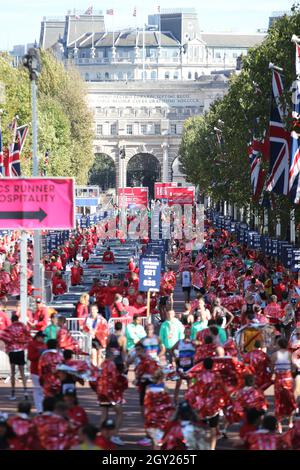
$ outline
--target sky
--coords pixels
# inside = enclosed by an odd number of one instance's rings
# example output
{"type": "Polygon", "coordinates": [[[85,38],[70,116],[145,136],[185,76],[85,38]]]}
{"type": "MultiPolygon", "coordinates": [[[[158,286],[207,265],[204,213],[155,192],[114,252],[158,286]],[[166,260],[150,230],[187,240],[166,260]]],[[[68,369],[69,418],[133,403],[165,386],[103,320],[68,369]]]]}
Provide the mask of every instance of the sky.
{"type": "Polygon", "coordinates": [[[258,29],[267,28],[269,15],[272,11],[283,10],[290,10],[296,0],[253,0],[246,2],[239,0],[129,0],[17,0],[0,0],[0,50],[10,50],[13,45],[31,43],[35,40],[39,41],[40,25],[43,16],[64,16],[68,10],[86,11],[92,4],[95,10],[101,10],[105,13],[107,9],[114,9],[114,17],[106,16],[106,25],[109,30],[132,26],[143,25],[147,20],[148,14],[156,13],[158,8],[172,8],[193,7],[197,9],[201,31],[223,31],[254,32],[258,29]],[[137,10],[137,18],[133,17],[134,6],[137,10]]]}

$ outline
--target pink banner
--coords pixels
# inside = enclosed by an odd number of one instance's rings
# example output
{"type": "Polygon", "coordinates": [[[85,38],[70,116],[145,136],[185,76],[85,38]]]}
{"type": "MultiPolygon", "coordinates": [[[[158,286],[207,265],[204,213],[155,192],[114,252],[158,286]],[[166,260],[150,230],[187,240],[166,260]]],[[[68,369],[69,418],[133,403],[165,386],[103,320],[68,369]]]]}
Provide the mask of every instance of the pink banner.
{"type": "Polygon", "coordinates": [[[43,178],[0,178],[0,229],[74,229],[74,182],[72,178],[43,178]]]}

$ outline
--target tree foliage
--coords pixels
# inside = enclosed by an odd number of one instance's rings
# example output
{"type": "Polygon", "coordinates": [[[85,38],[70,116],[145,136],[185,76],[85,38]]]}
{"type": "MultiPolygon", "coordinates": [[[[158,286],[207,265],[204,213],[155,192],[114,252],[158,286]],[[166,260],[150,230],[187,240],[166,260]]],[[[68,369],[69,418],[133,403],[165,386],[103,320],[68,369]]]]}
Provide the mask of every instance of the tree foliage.
{"type": "MultiPolygon", "coordinates": [[[[92,144],[93,135],[92,126],[92,116],[85,99],[85,85],[77,72],[72,69],[65,70],[63,64],[57,61],[50,52],[41,51],[42,71],[38,81],[38,148],[41,170],[43,166],[45,153],[49,150],[49,164],[47,168],[47,176],[75,176],[77,184],[86,184],[89,170],[94,160],[92,144]]],[[[16,68],[12,67],[10,57],[4,54],[0,58],[0,80],[5,86],[5,102],[0,103],[4,111],[2,118],[2,124],[4,145],[10,142],[10,132],[8,127],[15,115],[19,116],[19,125],[31,122],[31,88],[27,71],[22,67],[16,68]]],[[[22,171],[23,175],[32,175],[32,156],[31,149],[32,141],[31,128],[21,157],[22,171]]]]}
{"type": "MultiPolygon", "coordinates": [[[[243,58],[243,69],[238,75],[234,75],[230,78],[229,89],[225,97],[215,102],[204,116],[192,117],[185,122],[180,151],[181,156],[180,161],[190,181],[198,185],[203,193],[210,195],[216,200],[225,200],[242,207],[250,203],[256,208],[261,210],[261,206],[257,203],[253,203],[250,182],[250,167],[247,154],[247,147],[254,134],[258,137],[262,137],[269,124],[272,73],[269,69],[269,62],[283,68],[285,87],[285,102],[289,111],[292,107],[292,99],[291,86],[296,77],[295,66],[295,46],[291,41],[292,34],[300,34],[300,13],[299,6],[295,5],[290,16],[286,15],[276,21],[270,29],[264,41],[258,46],[249,50],[248,56],[243,58]],[[223,145],[218,144],[215,128],[222,129],[223,145]]],[[[274,219],[280,214],[282,220],[287,219],[290,208],[294,207],[287,196],[276,196],[276,210],[271,213],[274,219]]],[[[287,129],[291,129],[291,122],[288,118],[286,123],[287,129]]]]}

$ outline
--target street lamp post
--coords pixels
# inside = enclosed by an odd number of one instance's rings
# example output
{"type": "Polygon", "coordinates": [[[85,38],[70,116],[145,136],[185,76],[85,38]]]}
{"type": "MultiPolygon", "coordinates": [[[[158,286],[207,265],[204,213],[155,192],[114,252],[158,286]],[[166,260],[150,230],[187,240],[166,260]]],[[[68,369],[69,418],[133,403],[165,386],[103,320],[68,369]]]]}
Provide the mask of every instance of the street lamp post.
{"type": "MultiPolygon", "coordinates": [[[[33,169],[33,176],[35,177],[39,176],[38,140],[38,129],[37,106],[37,82],[41,69],[41,64],[39,51],[36,46],[29,49],[27,54],[23,58],[23,66],[29,70],[29,78],[31,82],[32,98],[31,96],[32,114],[32,140],[33,138],[32,147],[33,169]]],[[[34,230],[34,258],[33,262],[34,268],[34,287],[41,297],[43,294],[40,264],[41,257],[40,236],[40,230],[34,230]]]]}
{"type": "Polygon", "coordinates": [[[126,234],[127,224],[125,206],[125,166],[124,161],[126,157],[126,153],[125,146],[123,146],[123,147],[120,151],[120,155],[121,175],[121,215],[120,219],[121,223],[120,229],[126,234]]]}

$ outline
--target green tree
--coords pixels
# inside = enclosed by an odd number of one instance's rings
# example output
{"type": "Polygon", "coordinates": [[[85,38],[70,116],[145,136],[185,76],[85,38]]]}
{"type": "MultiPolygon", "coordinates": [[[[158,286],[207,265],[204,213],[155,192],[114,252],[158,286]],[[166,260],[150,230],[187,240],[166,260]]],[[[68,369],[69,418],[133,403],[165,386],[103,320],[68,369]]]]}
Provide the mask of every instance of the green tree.
{"type": "MultiPolygon", "coordinates": [[[[268,127],[270,112],[271,84],[272,74],[268,67],[271,62],[284,69],[285,93],[284,102],[288,110],[292,108],[291,95],[291,85],[296,78],[295,67],[295,46],[291,41],[292,35],[300,32],[300,16],[299,5],[293,7],[291,16],[285,15],[274,23],[262,44],[250,50],[247,56],[243,58],[243,68],[240,74],[231,77],[228,92],[223,99],[216,101],[204,116],[192,118],[185,122],[180,151],[181,156],[180,161],[189,179],[200,186],[200,190],[218,200],[226,200],[242,207],[249,204],[261,213],[262,209],[258,202],[253,202],[250,181],[250,167],[247,154],[247,147],[254,134],[258,137],[263,137],[264,132],[268,127]],[[215,128],[221,128],[222,132],[223,144],[218,143],[215,128]]],[[[290,208],[295,207],[286,196],[275,195],[276,201],[276,209],[270,213],[271,227],[274,229],[276,219],[279,214],[286,230],[288,224],[290,208]]],[[[290,131],[292,124],[290,118],[285,121],[286,126],[290,131]]],[[[263,162],[264,169],[268,170],[268,163],[263,162]]],[[[295,210],[299,213],[299,205],[295,210]]]]}
{"type": "MultiPolygon", "coordinates": [[[[49,164],[47,170],[47,176],[75,176],[77,184],[86,184],[88,179],[88,173],[94,161],[93,146],[92,115],[88,108],[86,101],[86,91],[85,84],[78,73],[72,69],[65,70],[63,64],[57,61],[50,52],[41,51],[42,71],[38,81],[38,136],[40,164],[42,170],[46,151],[49,150],[49,164]]],[[[2,124],[4,144],[8,144],[11,138],[8,127],[15,115],[19,116],[19,124],[31,123],[31,91],[27,71],[22,67],[16,68],[12,67],[11,58],[3,53],[0,57],[0,80],[5,86],[5,102],[0,104],[5,109],[2,118],[2,124]]],[[[26,175],[32,174],[32,159],[31,149],[32,143],[31,128],[21,157],[22,173],[26,175]]]]}

